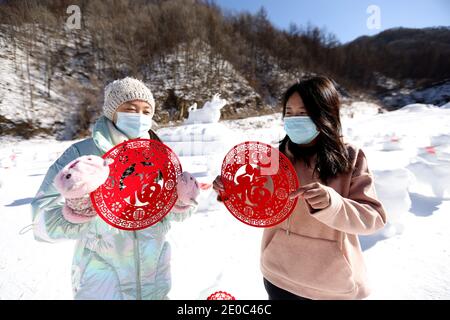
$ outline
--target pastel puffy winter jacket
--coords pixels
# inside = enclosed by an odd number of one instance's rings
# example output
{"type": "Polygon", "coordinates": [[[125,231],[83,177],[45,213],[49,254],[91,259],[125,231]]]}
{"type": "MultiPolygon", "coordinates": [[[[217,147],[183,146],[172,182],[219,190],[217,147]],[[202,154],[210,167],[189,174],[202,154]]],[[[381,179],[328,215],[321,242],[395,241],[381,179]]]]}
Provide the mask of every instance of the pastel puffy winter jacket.
{"type": "MultiPolygon", "coordinates": [[[[170,212],[163,220],[149,228],[136,231],[125,231],[114,228],[109,225],[98,216],[86,223],[74,224],[67,221],[62,214],[62,209],[65,201],[55,188],[53,184],[54,177],[65,165],[79,156],[91,154],[101,156],[114,146],[128,139],[125,135],[120,132],[110,120],[103,116],[96,121],[93,130],[92,137],[73,144],[51,165],[36,195],[31,204],[34,236],[37,241],[54,242],[72,239],[77,240],[72,265],[72,286],[74,299],[166,299],[171,287],[170,262],[170,244],[165,240],[165,236],[169,229],[171,221],[183,221],[196,210],[196,206],[183,213],[170,212]]],[[[153,132],[149,131],[151,139],[158,139],[153,132]]]]}

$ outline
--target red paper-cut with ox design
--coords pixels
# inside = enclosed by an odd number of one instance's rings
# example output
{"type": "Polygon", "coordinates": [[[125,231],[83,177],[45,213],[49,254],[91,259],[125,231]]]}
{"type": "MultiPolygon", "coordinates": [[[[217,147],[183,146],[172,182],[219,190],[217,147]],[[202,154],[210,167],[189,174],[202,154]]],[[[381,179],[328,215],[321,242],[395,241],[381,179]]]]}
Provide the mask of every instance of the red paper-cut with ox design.
{"type": "Polygon", "coordinates": [[[109,224],[119,229],[126,230],[137,230],[149,227],[157,223],[169,213],[177,200],[176,184],[178,175],[182,172],[181,164],[175,153],[164,144],[155,140],[145,139],[132,139],[119,144],[104,154],[103,158],[114,160],[110,165],[110,174],[106,182],[91,194],[92,203],[99,216],[109,224]]]}
{"type": "Polygon", "coordinates": [[[289,194],[299,188],[299,182],[295,170],[288,158],[283,154],[269,145],[261,142],[244,142],[236,146],[228,152],[223,161],[221,175],[225,191],[220,193],[220,197],[229,211],[240,221],[255,227],[271,227],[284,221],[292,212],[298,199],[290,199],[289,194]]]}

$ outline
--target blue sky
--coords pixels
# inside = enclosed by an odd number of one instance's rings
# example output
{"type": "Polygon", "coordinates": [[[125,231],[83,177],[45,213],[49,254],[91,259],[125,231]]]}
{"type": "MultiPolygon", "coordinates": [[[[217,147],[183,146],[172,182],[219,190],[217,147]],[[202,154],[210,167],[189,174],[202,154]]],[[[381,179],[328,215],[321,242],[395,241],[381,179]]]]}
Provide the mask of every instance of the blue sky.
{"type": "Polygon", "coordinates": [[[262,5],[266,8],[269,18],[276,27],[287,28],[291,22],[305,26],[309,22],[316,26],[323,27],[335,34],[342,43],[350,41],[362,35],[373,35],[381,31],[394,27],[406,27],[419,28],[435,26],[450,26],[450,0],[308,0],[216,0],[216,3],[226,10],[257,12],[262,5]],[[368,29],[367,20],[372,14],[367,12],[367,8],[371,5],[378,6],[380,14],[380,29],[368,29]]]}

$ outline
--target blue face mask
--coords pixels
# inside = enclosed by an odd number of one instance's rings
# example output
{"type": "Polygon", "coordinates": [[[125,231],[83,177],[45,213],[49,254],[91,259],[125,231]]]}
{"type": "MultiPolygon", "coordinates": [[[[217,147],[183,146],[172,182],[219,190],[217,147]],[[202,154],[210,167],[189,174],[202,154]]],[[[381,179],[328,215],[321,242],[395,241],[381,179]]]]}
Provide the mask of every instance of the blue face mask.
{"type": "Polygon", "coordinates": [[[293,116],[291,117],[284,117],[284,129],[291,140],[293,142],[297,144],[307,144],[311,142],[319,135],[319,131],[318,131],[316,126],[309,116],[293,116]]]}
{"type": "Polygon", "coordinates": [[[116,124],[117,128],[125,134],[128,138],[132,139],[144,136],[148,138],[148,130],[150,130],[152,125],[152,117],[136,113],[117,112],[117,120],[116,124]]]}

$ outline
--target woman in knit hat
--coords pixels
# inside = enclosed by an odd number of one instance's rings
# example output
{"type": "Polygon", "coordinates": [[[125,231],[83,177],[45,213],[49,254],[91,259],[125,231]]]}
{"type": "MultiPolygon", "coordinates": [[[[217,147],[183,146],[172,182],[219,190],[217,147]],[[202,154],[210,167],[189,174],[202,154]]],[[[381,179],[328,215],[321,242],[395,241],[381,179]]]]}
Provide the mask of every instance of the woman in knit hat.
{"type": "Polygon", "coordinates": [[[113,82],[106,86],[103,110],[103,115],[95,123],[91,137],[71,145],[50,167],[32,203],[33,228],[35,239],[39,241],[52,242],[69,239],[77,240],[72,266],[72,286],[74,299],[166,299],[171,286],[170,263],[170,247],[165,236],[170,227],[170,221],[181,221],[190,216],[196,209],[195,197],[198,196],[198,185],[193,177],[184,172],[178,181],[185,181],[187,175],[190,185],[177,185],[178,199],[186,199],[186,193],[193,194],[192,202],[188,203],[177,202],[172,210],[158,223],[145,229],[131,232],[113,228],[95,214],[94,208],[78,212],[77,207],[63,198],[53,183],[55,176],[69,163],[82,155],[94,155],[101,156],[115,146],[129,139],[140,138],[160,140],[151,129],[153,116],[155,111],[155,103],[152,93],[142,81],[128,77],[113,82]],[[63,206],[72,206],[70,211],[73,215],[64,214],[63,206]]]}

